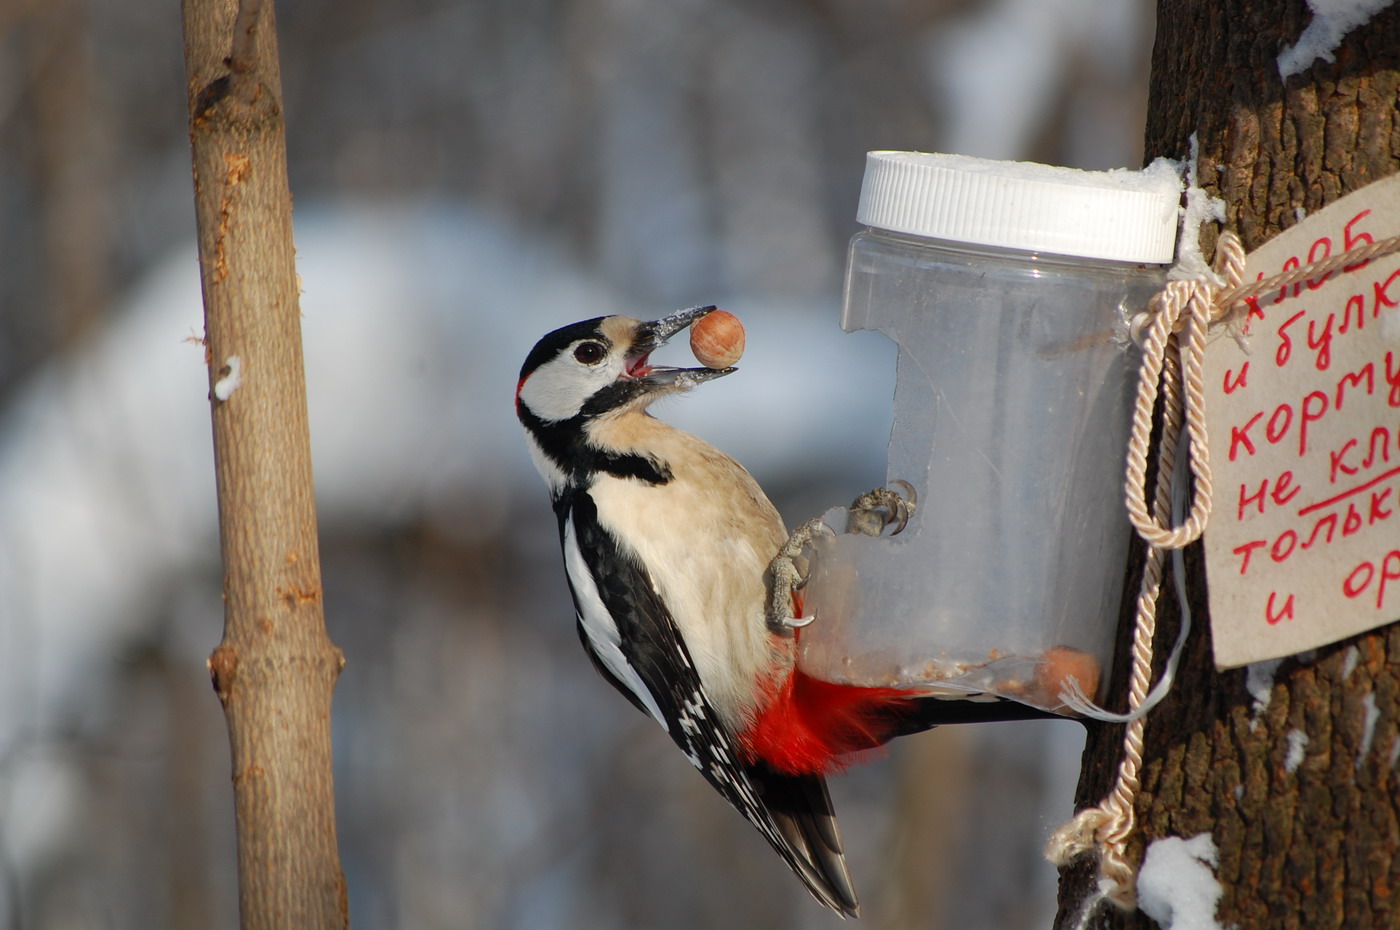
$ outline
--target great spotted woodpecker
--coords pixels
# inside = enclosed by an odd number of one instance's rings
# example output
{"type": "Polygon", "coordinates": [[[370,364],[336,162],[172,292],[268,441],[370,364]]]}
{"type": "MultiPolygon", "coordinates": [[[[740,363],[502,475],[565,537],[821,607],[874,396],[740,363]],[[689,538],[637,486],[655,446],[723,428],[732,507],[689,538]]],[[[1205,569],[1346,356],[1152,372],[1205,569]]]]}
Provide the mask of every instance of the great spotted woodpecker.
{"type": "Polygon", "coordinates": [[[550,489],[581,641],[598,671],[635,706],[655,719],[708,782],[758,830],[821,903],[846,917],[860,913],[824,775],[843,766],[843,757],[940,723],[1034,715],[1000,705],[936,701],[906,690],[838,685],[807,676],[795,664],[798,623],[774,623],[769,605],[776,583],[769,564],[790,539],[782,519],[751,475],[730,456],[648,414],[652,402],[737,370],[653,367],[649,354],[715,308],[698,307],[646,322],[617,315],[578,322],[543,336],[522,365],[515,403],[535,463],[550,489]]]}

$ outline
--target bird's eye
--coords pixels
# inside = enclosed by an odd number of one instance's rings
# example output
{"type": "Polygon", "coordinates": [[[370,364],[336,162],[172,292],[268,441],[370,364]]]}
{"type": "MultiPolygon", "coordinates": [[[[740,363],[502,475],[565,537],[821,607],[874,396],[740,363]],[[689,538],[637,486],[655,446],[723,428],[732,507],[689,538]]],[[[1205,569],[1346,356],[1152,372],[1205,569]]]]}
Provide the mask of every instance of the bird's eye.
{"type": "Polygon", "coordinates": [[[606,354],[603,346],[596,342],[583,342],[576,347],[573,354],[575,359],[582,364],[594,365],[600,362],[606,354]]]}

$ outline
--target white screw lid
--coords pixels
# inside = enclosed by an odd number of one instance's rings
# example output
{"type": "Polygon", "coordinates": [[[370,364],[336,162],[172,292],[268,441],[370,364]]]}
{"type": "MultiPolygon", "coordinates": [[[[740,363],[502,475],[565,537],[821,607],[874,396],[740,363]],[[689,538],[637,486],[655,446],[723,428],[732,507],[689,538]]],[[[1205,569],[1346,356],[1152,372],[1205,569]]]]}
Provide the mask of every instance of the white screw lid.
{"type": "Polygon", "coordinates": [[[864,225],[912,235],[1023,250],[1128,262],[1171,263],[1174,252],[1182,183],[1172,163],[1160,158],[1144,170],[1089,171],[1021,162],[1006,162],[956,155],[882,151],[868,153],[857,218],[864,225]]]}

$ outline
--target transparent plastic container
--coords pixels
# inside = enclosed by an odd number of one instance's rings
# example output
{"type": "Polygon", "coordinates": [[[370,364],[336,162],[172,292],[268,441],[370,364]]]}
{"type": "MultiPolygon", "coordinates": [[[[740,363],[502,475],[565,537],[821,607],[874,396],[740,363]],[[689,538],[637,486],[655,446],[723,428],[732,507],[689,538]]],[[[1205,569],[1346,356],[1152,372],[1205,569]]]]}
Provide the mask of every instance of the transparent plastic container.
{"type": "Polygon", "coordinates": [[[858,217],[866,227],[851,242],[842,324],[846,331],[879,330],[897,342],[898,358],[887,480],[908,482],[918,505],[902,533],[875,537],[846,532],[846,515],[840,507],[824,516],[837,535],[816,540],[804,608],[817,619],[801,633],[799,662],[808,673],[832,681],[992,694],[1055,710],[1069,675],[1094,699],[1112,656],[1131,531],[1121,498],[1137,352],[1127,335],[1127,322],[1160,287],[1174,247],[1180,180],[1166,165],[1139,172],[1099,173],[910,153],[871,153],[858,217]]]}

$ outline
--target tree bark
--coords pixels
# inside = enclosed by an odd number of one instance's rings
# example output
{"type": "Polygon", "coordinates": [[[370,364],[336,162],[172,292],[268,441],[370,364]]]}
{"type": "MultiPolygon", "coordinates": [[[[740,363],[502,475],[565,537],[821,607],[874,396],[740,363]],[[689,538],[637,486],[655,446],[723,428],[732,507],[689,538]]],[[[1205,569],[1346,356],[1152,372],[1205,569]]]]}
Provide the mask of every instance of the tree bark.
{"type": "MultiPolygon", "coordinates": [[[[1400,626],[1392,625],[1280,663],[1273,676],[1257,675],[1252,695],[1245,668],[1216,674],[1211,654],[1205,573],[1198,545],[1187,552],[1188,587],[1195,625],[1174,691],[1147,719],[1133,852],[1139,859],[1147,843],[1158,837],[1211,834],[1219,850],[1218,878],[1223,889],[1216,920],[1225,928],[1400,927],[1400,785],[1393,755],[1400,715],[1400,626]],[[1286,768],[1286,734],[1293,729],[1307,735],[1306,757],[1293,773],[1286,768]],[[1369,698],[1378,712],[1368,754],[1362,751],[1369,698]]],[[[1320,61],[1284,82],[1279,75],[1276,56],[1302,33],[1311,18],[1302,0],[1159,0],[1145,154],[1186,158],[1193,134],[1198,142],[1199,185],[1227,203],[1226,226],[1238,232],[1249,251],[1334,200],[1400,169],[1400,6],[1391,6],[1345,37],[1332,63],[1320,61]]],[[[1077,800],[1079,808],[1099,802],[1112,784],[1121,750],[1122,726],[1095,726],[1090,733],[1077,800]]],[[[1087,856],[1065,870],[1058,927],[1074,926],[1097,877],[1087,856]]],[[[1159,604],[1158,668],[1180,625],[1169,579],[1159,604]]],[[[1156,925],[1140,913],[1126,914],[1101,904],[1090,927],[1145,928],[1156,925]]],[[[1217,230],[1206,228],[1201,239],[1209,256],[1217,230]]]]}
{"type": "Polygon", "coordinates": [[[336,845],[330,739],[331,695],[344,658],[325,633],[303,369],[275,26],[271,0],[185,0],[183,7],[187,84],[202,284],[204,293],[221,544],[225,569],[225,624],[223,640],[208,659],[214,686],[225,711],[230,737],[238,851],[241,920],[243,928],[335,928],[348,926],[345,887],[336,845]]]}

